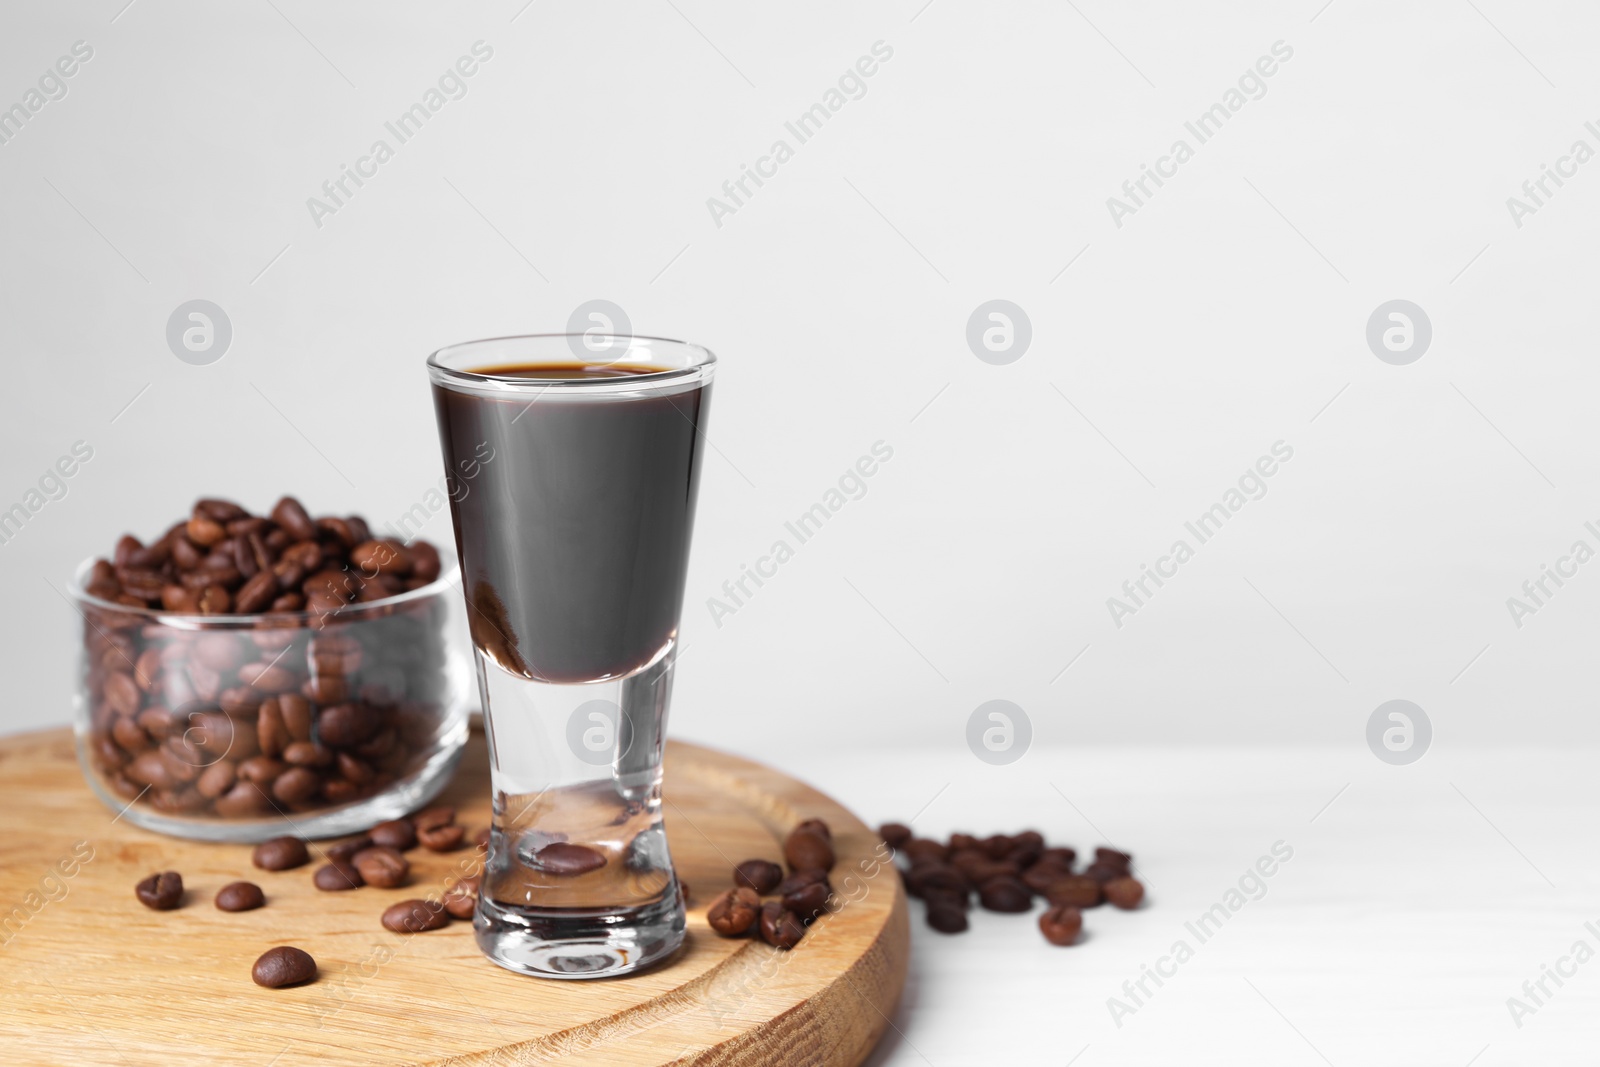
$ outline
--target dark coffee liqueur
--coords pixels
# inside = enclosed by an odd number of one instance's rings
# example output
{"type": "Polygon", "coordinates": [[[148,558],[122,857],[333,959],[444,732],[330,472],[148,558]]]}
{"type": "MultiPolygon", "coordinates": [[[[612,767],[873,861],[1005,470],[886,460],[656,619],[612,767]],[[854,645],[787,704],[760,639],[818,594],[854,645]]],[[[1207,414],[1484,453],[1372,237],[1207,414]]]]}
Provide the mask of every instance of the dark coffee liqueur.
{"type": "Polygon", "coordinates": [[[501,399],[433,387],[448,469],[471,459],[483,463],[477,485],[451,505],[475,644],[513,674],[546,682],[575,683],[625,675],[650,662],[674,635],[684,590],[698,466],[699,430],[709,402],[708,385],[663,396],[626,398],[562,396],[561,381],[615,379],[662,373],[665,368],[643,365],[595,366],[573,363],[477,367],[471,373],[556,382],[546,391],[501,399]],[[514,531],[515,537],[489,537],[492,530],[514,531]]]}

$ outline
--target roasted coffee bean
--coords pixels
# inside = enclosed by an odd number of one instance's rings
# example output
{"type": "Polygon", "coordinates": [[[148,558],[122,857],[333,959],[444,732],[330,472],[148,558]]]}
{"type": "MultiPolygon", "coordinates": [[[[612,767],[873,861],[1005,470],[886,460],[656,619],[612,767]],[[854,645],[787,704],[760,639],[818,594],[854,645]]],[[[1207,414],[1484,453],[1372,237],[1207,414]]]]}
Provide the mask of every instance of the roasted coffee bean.
{"type": "Polygon", "coordinates": [[[948,907],[954,907],[964,910],[970,909],[971,905],[970,897],[967,893],[953,890],[936,889],[925,893],[923,898],[929,907],[941,906],[948,907]]]}
{"type": "Polygon", "coordinates": [[[276,694],[297,689],[300,683],[297,676],[286,667],[270,661],[246,663],[238,669],[239,680],[246,685],[263,693],[276,694]]]}
{"type": "Polygon", "coordinates": [[[816,833],[831,843],[833,839],[831,829],[826,822],[820,819],[813,818],[801,821],[794,830],[803,830],[816,833]]]}
{"type": "Polygon", "coordinates": [[[347,550],[366,538],[356,536],[349,523],[343,519],[335,517],[323,517],[315,520],[319,529],[330,533],[347,550]]]}
{"type": "Polygon", "coordinates": [[[158,676],[162,669],[161,656],[163,651],[154,647],[147,647],[138,657],[135,663],[133,673],[134,680],[140,690],[147,693],[156,687],[158,676]]]}
{"type": "Polygon", "coordinates": [[[326,849],[325,853],[329,860],[347,862],[357,853],[372,846],[374,842],[368,834],[359,836],[341,841],[326,849]]]}
{"type": "Polygon", "coordinates": [[[108,674],[102,684],[102,694],[107,703],[116,714],[124,716],[132,715],[139,708],[141,701],[141,693],[133,676],[129,671],[118,670],[108,674]]]}
{"type": "Polygon", "coordinates": [[[273,697],[263,701],[258,711],[257,724],[257,734],[258,744],[262,755],[274,758],[280,755],[289,742],[289,737],[281,715],[279,698],[273,697]]]}
{"type": "Polygon", "coordinates": [[[304,841],[296,837],[288,836],[281,836],[262,842],[255,846],[252,855],[252,862],[256,867],[271,871],[277,871],[297,868],[309,862],[309,852],[304,841]]]}
{"type": "Polygon", "coordinates": [[[171,559],[179,570],[192,570],[199,566],[204,557],[198,546],[188,539],[185,533],[180,529],[171,536],[169,541],[170,547],[169,551],[171,559]]]}
{"type": "Polygon", "coordinates": [[[215,521],[224,524],[248,517],[248,512],[238,504],[221,498],[202,498],[195,503],[194,515],[202,515],[215,521]]]}
{"type": "Polygon", "coordinates": [[[984,882],[979,888],[979,899],[981,906],[987,910],[1005,913],[1019,913],[1031,910],[1032,902],[1032,893],[1020,880],[1009,876],[1000,876],[984,882]]]}
{"type": "Polygon", "coordinates": [[[305,697],[295,694],[286,694],[278,697],[278,703],[285,728],[292,743],[296,741],[305,742],[310,741],[313,721],[310,704],[305,697]]]}
{"type": "Polygon", "coordinates": [[[251,781],[241,780],[236,782],[232,788],[213,802],[213,810],[217,815],[227,818],[241,818],[264,814],[273,809],[273,804],[260,785],[251,781]]]}
{"type": "Polygon", "coordinates": [[[236,608],[240,613],[249,614],[257,613],[268,607],[279,593],[277,579],[271,571],[261,570],[253,575],[240,589],[235,599],[236,608]]]}
{"type": "Polygon", "coordinates": [[[141,709],[133,718],[139,727],[155,738],[164,738],[172,733],[177,727],[177,718],[169,709],[159,706],[152,706],[141,709]]]}
{"type": "Polygon", "coordinates": [[[1131,865],[1132,855],[1122,851],[1102,846],[1095,849],[1094,863],[1104,863],[1128,869],[1131,865]]]}
{"type": "Polygon", "coordinates": [[[274,780],[272,787],[272,793],[275,799],[286,805],[295,805],[309,799],[317,793],[322,786],[322,778],[315,771],[305,767],[292,767],[274,780]]]}
{"type": "Polygon", "coordinates": [[[134,554],[142,549],[141,542],[130,534],[124,534],[116,543],[112,557],[117,567],[125,567],[129,564],[134,554]]]}
{"type": "Polygon", "coordinates": [[[1013,839],[1018,847],[1027,848],[1042,852],[1045,846],[1045,838],[1038,831],[1027,830],[1014,835],[1013,839]]]}
{"type": "Polygon", "coordinates": [[[234,611],[233,600],[227,589],[221,584],[209,584],[200,593],[198,597],[198,606],[201,614],[208,615],[226,614],[234,611]]]}
{"type": "Polygon", "coordinates": [[[124,567],[117,570],[117,578],[125,594],[145,603],[140,606],[148,606],[150,602],[159,600],[165,582],[159,573],[142,568],[124,567]]]}
{"type": "Polygon", "coordinates": [[[430,543],[418,540],[413,542],[408,546],[413,562],[412,576],[414,580],[424,583],[431,583],[439,577],[442,567],[441,558],[436,548],[430,543]]]}
{"type": "Polygon", "coordinates": [[[139,753],[151,744],[150,736],[133,718],[119,717],[111,725],[111,738],[128,753],[139,753]]]}
{"type": "Polygon", "coordinates": [[[1021,881],[1036,894],[1043,895],[1047,892],[1049,886],[1072,875],[1071,869],[1041,862],[1033,865],[1021,874],[1021,881]]]}
{"type": "Polygon", "coordinates": [[[1083,875],[1103,885],[1115,879],[1127,876],[1129,872],[1127,867],[1119,864],[1097,861],[1084,868],[1083,875]]]}
{"type": "Polygon", "coordinates": [[[451,824],[417,830],[417,841],[425,848],[431,851],[440,853],[452,851],[460,846],[465,835],[465,827],[451,824]]]}
{"type": "Polygon", "coordinates": [[[1018,844],[999,862],[1016,867],[1019,871],[1027,869],[1037,863],[1042,851],[1036,847],[1018,844]]]}
{"type": "Polygon", "coordinates": [[[322,767],[331,765],[334,761],[333,751],[315,742],[296,741],[285,747],[282,758],[287,762],[298,766],[313,767],[322,767]]]}
{"type": "Polygon", "coordinates": [[[147,785],[154,790],[172,789],[178,782],[178,777],[174,777],[160,752],[140,752],[126,768],[126,774],[141,785],[147,785]]]}
{"type": "Polygon", "coordinates": [[[759,895],[771,893],[782,882],[784,877],[782,869],[778,864],[759,859],[751,859],[739,864],[733,871],[734,885],[749,888],[759,895]]]}
{"type": "Polygon", "coordinates": [[[826,883],[816,882],[793,891],[781,897],[783,905],[807,924],[825,912],[831,895],[826,883]]]}
{"type": "Polygon", "coordinates": [[[1102,888],[1100,883],[1090,878],[1079,875],[1071,875],[1057,881],[1048,886],[1044,892],[1046,899],[1053,905],[1069,905],[1081,908],[1098,906],[1102,901],[1102,888]]]}
{"type": "Polygon", "coordinates": [[[998,834],[989,837],[978,843],[978,847],[988,855],[991,860],[1003,860],[1015,846],[1014,839],[1006,835],[998,834]]]}
{"type": "Polygon", "coordinates": [[[217,703],[225,714],[232,716],[254,716],[258,714],[259,707],[264,698],[264,694],[247,686],[237,686],[222,690],[217,697],[217,703]]]}
{"type": "Polygon", "coordinates": [[[1041,852],[1039,862],[1056,864],[1070,870],[1075,865],[1076,859],[1075,849],[1063,847],[1046,847],[1041,852]]]}
{"type": "Polygon", "coordinates": [[[715,933],[725,937],[736,937],[746,935],[757,922],[762,906],[758,894],[747,887],[739,886],[728,890],[714,898],[707,911],[707,921],[715,933]]]}
{"type": "Polygon", "coordinates": [[[155,910],[169,910],[177,908],[182,902],[184,891],[181,875],[173,870],[151,875],[138,883],[135,889],[136,897],[146,906],[155,910]]]}
{"type": "Polygon", "coordinates": [[[404,852],[415,847],[417,843],[417,835],[412,823],[405,819],[395,819],[378,824],[369,832],[373,844],[404,852]]]}
{"type": "Polygon", "coordinates": [[[149,803],[157,810],[169,814],[190,814],[206,803],[206,799],[192,789],[186,787],[163,791],[153,791],[148,794],[149,803]]]}
{"type": "Polygon", "coordinates": [[[772,892],[781,896],[786,895],[813,883],[820,883],[831,886],[828,879],[828,872],[821,869],[807,869],[795,872],[783,880],[772,892]]]}
{"type": "Polygon", "coordinates": [[[761,940],[778,948],[787,950],[795,947],[804,936],[805,928],[801,921],[779,902],[769,902],[761,906],[758,922],[758,932],[761,940]]]}
{"type": "Polygon", "coordinates": [[[336,756],[336,764],[340,775],[347,781],[356,786],[364,785],[371,782],[377,774],[371,765],[345,752],[339,752],[336,756]]]}
{"type": "Polygon", "coordinates": [[[878,828],[879,835],[891,848],[899,849],[913,836],[910,827],[897,823],[885,823],[878,828]]]}
{"type": "Polygon", "coordinates": [[[354,751],[365,760],[377,761],[390,757],[394,750],[396,742],[396,733],[391,729],[386,729],[367,742],[357,747],[354,751]]]}
{"type": "Polygon", "coordinates": [[[446,892],[443,898],[444,909],[453,917],[459,919],[472,919],[475,911],[480,881],[478,877],[462,878],[446,892]]]}
{"type": "Polygon", "coordinates": [[[949,836],[948,847],[952,852],[979,847],[980,839],[971,834],[963,832],[954,832],[949,836]]]}
{"type": "Polygon", "coordinates": [[[363,876],[357,868],[341,860],[335,860],[317,868],[313,880],[316,888],[326,891],[339,891],[358,888],[365,884],[363,876]]]}
{"type": "Polygon", "coordinates": [[[293,541],[307,541],[315,537],[318,531],[316,526],[298,500],[291,496],[285,496],[276,503],[270,513],[271,519],[280,526],[293,541]]]}
{"type": "Polygon", "coordinates": [[[356,798],[361,791],[361,787],[345,779],[325,779],[322,784],[321,796],[331,803],[339,804],[348,802],[356,798]]]}
{"type": "Polygon", "coordinates": [[[115,770],[120,769],[127,761],[127,753],[114,741],[103,733],[96,732],[91,737],[91,744],[98,759],[110,769],[115,770]]]}
{"type": "Polygon", "coordinates": [[[371,738],[381,725],[381,719],[377,710],[363,703],[345,703],[326,708],[321,712],[317,720],[318,733],[324,744],[339,747],[347,747],[357,745],[371,738]]]}
{"type": "Polygon", "coordinates": [[[232,788],[236,780],[236,765],[230,760],[223,759],[206,768],[200,775],[196,782],[196,791],[204,797],[214,800],[232,788]]]}
{"type": "Polygon", "coordinates": [[[288,765],[281,761],[264,755],[256,755],[242,761],[238,767],[238,777],[244,781],[253,782],[263,786],[268,785],[288,769],[288,765]]]}
{"type": "Polygon", "coordinates": [[[1040,916],[1039,927],[1046,940],[1056,946],[1069,946],[1078,938],[1083,923],[1081,911],[1077,907],[1063,904],[1051,907],[1040,916]]]}
{"type": "Polygon", "coordinates": [[[589,847],[569,842],[553,842],[542,847],[534,855],[534,861],[537,867],[546,873],[557,876],[577,876],[599,869],[607,863],[604,853],[589,847]]]}
{"type": "Polygon", "coordinates": [[[952,852],[948,864],[960,871],[975,883],[1003,874],[1020,875],[1020,868],[1016,863],[992,860],[985,851],[978,849],[965,849],[952,852]]]}
{"type": "Polygon", "coordinates": [[[191,734],[187,733],[183,736],[167,738],[157,753],[169,775],[178,783],[190,783],[197,779],[207,760],[198,747],[189,738],[191,734]]]}
{"type": "Polygon", "coordinates": [[[251,910],[262,907],[265,903],[265,897],[259,886],[249,882],[239,881],[227,885],[219,890],[215,898],[215,906],[220,910],[228,912],[237,912],[251,910]]]}
{"type": "Polygon", "coordinates": [[[455,823],[456,813],[453,807],[446,805],[427,809],[412,816],[410,820],[418,831],[437,828],[455,823]]]}
{"type": "Polygon", "coordinates": [[[898,850],[904,852],[913,864],[926,859],[942,863],[947,862],[954,846],[949,847],[939,842],[927,839],[911,838],[898,850]]]}
{"type": "Polygon", "coordinates": [[[1130,910],[1138,907],[1144,896],[1145,891],[1143,884],[1131,877],[1120,877],[1107,882],[1102,888],[1106,900],[1119,909],[1130,910]]]}
{"type": "Polygon", "coordinates": [[[257,959],[252,968],[252,978],[256,984],[269,988],[279,988],[305,982],[317,977],[317,966],[315,960],[303,950],[289,946],[278,946],[267,951],[257,959]]]}
{"type": "Polygon", "coordinates": [[[831,869],[835,862],[835,853],[830,838],[812,827],[802,826],[792,831],[785,843],[784,851],[786,860],[792,870],[819,868],[825,870],[831,869]]]}
{"type": "Polygon", "coordinates": [[[354,673],[361,668],[364,657],[363,647],[359,641],[349,635],[340,633],[323,633],[314,638],[308,650],[308,657],[314,674],[340,676],[354,673]]]}
{"type": "Polygon", "coordinates": [[[364,576],[383,574],[405,575],[410,573],[412,566],[411,556],[404,546],[394,540],[376,541],[369,540],[356,545],[349,553],[350,562],[364,576]]]}
{"type": "Polygon", "coordinates": [[[350,862],[360,874],[366,884],[384,888],[393,888],[404,884],[409,874],[410,864],[400,852],[390,847],[376,845],[355,854],[350,862]]]}
{"type": "Polygon", "coordinates": [[[952,934],[963,932],[968,929],[969,924],[966,910],[962,907],[946,904],[930,905],[927,910],[926,921],[929,927],[941,933],[952,934]]]}
{"type": "Polygon", "coordinates": [[[381,922],[384,928],[398,933],[415,933],[439,929],[449,924],[450,918],[442,903],[419,899],[410,899],[393,904],[382,913],[381,922]]]}
{"type": "Polygon", "coordinates": [[[947,890],[965,893],[970,892],[972,888],[970,881],[959,871],[953,867],[941,864],[924,864],[913,867],[908,876],[908,888],[914,888],[914,895],[920,895],[930,890],[947,890]]]}

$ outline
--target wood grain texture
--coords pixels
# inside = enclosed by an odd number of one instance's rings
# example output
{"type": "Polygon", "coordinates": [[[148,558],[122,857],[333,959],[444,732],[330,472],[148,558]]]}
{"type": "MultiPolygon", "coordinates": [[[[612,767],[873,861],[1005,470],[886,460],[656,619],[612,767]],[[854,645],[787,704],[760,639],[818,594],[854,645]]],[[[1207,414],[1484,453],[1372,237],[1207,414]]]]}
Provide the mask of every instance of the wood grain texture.
{"type": "MultiPolygon", "coordinates": [[[[665,967],[624,979],[561,983],[511,974],[479,954],[468,922],[413,936],[387,932],[378,919],[389,903],[441,890],[477,863],[473,849],[443,855],[413,850],[410,886],[325,894],[310,884],[314,865],[279,873],[253,868],[248,846],[179,841],[137,829],[95,800],[81,779],[68,730],[0,739],[0,1046],[5,1064],[292,1064],[609,1065],[853,1065],[862,1062],[886,1026],[905,980],[909,939],[905,897],[892,866],[880,863],[877,835],[826,796],[769,768],[706,749],[674,742],[667,752],[666,822],[675,863],[692,892],[687,946],[665,967]],[[719,939],[705,924],[705,904],[730,884],[733,864],[754,856],[780,861],[782,834],[808,816],[826,819],[834,829],[839,860],[832,881],[846,904],[814,925],[798,948],[785,954],[754,941],[719,939]],[[250,982],[250,965],[267,947],[300,946],[317,958],[322,976],[299,988],[266,991],[250,982]],[[154,912],[137,903],[132,888],[141,877],[168,868],[182,873],[188,896],[177,911],[154,912]],[[211,902],[220,886],[241,878],[263,886],[268,906],[253,912],[223,914],[211,902]]],[[[488,763],[481,736],[474,735],[460,773],[444,795],[471,833],[489,824],[488,763]]]]}

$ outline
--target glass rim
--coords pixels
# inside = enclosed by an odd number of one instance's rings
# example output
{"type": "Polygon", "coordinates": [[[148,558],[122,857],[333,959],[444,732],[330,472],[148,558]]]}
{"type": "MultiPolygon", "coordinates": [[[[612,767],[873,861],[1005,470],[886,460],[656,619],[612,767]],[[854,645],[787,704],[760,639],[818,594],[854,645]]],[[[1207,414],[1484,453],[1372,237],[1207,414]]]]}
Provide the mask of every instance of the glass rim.
{"type": "Polygon", "coordinates": [[[210,614],[175,612],[146,606],[138,607],[100,598],[87,591],[85,579],[101,556],[90,556],[79,564],[68,583],[67,594],[75,605],[147,620],[153,623],[186,630],[244,628],[255,629],[312,629],[311,621],[322,620],[323,627],[335,621],[358,621],[387,614],[395,607],[440,596],[459,583],[459,565],[452,556],[441,553],[441,575],[426,585],[374,601],[354,601],[335,611],[321,612],[303,609],[299,611],[210,614]]]}
{"type": "Polygon", "coordinates": [[[673,338],[602,332],[579,334],[559,332],[509,335],[476,339],[446,346],[431,353],[425,362],[431,378],[436,384],[451,384],[477,390],[505,391],[556,390],[562,393],[603,393],[654,392],[710,379],[718,362],[715,354],[705,346],[673,338]],[[628,363],[627,356],[609,360],[584,359],[580,349],[585,340],[603,339],[623,343],[626,350],[639,342],[688,354],[683,366],[618,377],[573,378],[536,378],[482,373],[447,364],[447,358],[481,348],[566,342],[574,357],[570,361],[603,366],[628,363]]]}

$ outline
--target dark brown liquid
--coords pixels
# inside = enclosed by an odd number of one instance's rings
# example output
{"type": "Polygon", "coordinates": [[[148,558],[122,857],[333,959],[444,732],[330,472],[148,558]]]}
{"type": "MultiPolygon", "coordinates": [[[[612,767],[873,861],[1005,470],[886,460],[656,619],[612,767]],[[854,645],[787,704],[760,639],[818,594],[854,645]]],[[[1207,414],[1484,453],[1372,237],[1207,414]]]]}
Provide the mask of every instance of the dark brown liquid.
{"type": "MultiPolygon", "coordinates": [[[[560,386],[505,399],[467,394],[435,384],[435,403],[447,468],[459,472],[458,462],[477,460],[480,470],[452,509],[473,638],[480,650],[515,675],[569,684],[627,674],[652,660],[675,635],[682,603],[709,385],[647,398],[562,398],[560,386]]],[[[473,373],[556,381],[659,374],[664,368],[639,365],[588,366],[576,363],[475,367],[473,373]]]]}

